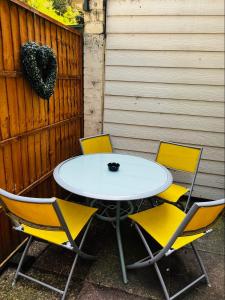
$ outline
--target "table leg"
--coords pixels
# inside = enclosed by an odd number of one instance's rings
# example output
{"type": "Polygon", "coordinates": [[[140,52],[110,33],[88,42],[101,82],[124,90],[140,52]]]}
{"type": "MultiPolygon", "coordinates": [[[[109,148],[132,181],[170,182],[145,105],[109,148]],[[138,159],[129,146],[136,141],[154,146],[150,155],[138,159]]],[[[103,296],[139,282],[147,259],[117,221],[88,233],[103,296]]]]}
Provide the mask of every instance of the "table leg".
{"type": "Polygon", "coordinates": [[[120,201],[117,202],[116,215],[116,229],[117,241],[118,245],[119,253],[121,268],[122,272],[123,280],[125,284],[129,282],[128,281],[127,276],[125,263],[124,258],[123,248],[122,244],[120,228],[120,201]]]}

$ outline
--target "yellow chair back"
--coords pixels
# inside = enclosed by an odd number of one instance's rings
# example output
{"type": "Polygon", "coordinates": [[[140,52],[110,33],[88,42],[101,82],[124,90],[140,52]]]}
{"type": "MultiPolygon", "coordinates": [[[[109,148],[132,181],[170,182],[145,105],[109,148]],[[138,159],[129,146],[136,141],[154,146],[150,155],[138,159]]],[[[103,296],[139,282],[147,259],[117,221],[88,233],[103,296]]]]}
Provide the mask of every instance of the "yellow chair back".
{"type": "Polygon", "coordinates": [[[224,203],[222,204],[213,206],[205,207],[199,207],[187,225],[184,230],[184,234],[186,232],[192,232],[201,231],[206,229],[215,222],[215,221],[225,208],[225,204],[224,203]]]}
{"type": "Polygon", "coordinates": [[[61,225],[57,215],[54,206],[53,208],[53,203],[56,199],[53,201],[54,198],[50,198],[48,203],[45,198],[42,204],[41,199],[37,199],[37,202],[28,201],[31,199],[36,199],[34,198],[22,197],[16,196],[12,194],[5,192],[10,196],[3,196],[0,189],[0,198],[2,202],[3,207],[6,211],[6,213],[10,215],[19,221],[19,223],[23,222],[29,224],[29,226],[48,227],[58,228],[62,226],[61,225]],[[17,198],[18,199],[12,199],[12,197],[17,198]]]}
{"type": "Polygon", "coordinates": [[[106,135],[102,135],[80,139],[80,142],[83,154],[87,154],[104,153],[112,153],[112,147],[110,139],[110,137],[107,133],[106,135]]]}
{"type": "Polygon", "coordinates": [[[200,148],[195,148],[187,146],[165,142],[161,142],[159,148],[156,160],[159,163],[169,168],[182,171],[194,173],[197,169],[202,149],[200,148]]]}

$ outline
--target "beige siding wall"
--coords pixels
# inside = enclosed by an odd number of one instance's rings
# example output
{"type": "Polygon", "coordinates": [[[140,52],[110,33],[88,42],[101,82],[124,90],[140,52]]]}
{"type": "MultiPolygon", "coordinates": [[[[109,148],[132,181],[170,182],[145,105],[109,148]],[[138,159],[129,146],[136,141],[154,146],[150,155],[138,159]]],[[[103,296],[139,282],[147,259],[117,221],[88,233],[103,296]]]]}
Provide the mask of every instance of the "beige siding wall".
{"type": "MultiPolygon", "coordinates": [[[[215,199],[224,196],[224,59],[223,52],[224,46],[223,32],[224,28],[224,0],[108,0],[107,17],[107,29],[105,73],[104,122],[104,131],[111,134],[115,151],[142,156],[153,160],[160,140],[167,140],[180,143],[203,146],[203,156],[194,192],[195,196],[215,199]]],[[[175,180],[183,184],[189,183],[190,179],[187,175],[175,174],[175,180]]]]}

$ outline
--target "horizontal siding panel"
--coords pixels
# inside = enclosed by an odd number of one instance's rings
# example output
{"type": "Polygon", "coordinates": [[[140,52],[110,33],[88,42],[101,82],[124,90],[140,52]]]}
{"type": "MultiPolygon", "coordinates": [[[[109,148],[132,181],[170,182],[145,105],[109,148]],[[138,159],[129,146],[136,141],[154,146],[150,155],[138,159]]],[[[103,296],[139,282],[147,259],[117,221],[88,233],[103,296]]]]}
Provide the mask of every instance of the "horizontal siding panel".
{"type": "Polygon", "coordinates": [[[224,15],[224,4],[223,0],[169,0],[162,0],[158,1],[152,0],[132,0],[134,1],[126,0],[109,0],[108,3],[108,15],[224,15]]]}
{"type": "MultiPolygon", "coordinates": [[[[128,138],[120,136],[112,136],[111,135],[112,139],[113,148],[118,149],[140,153],[146,153],[147,156],[152,154],[151,159],[155,159],[155,156],[158,150],[159,142],[160,141],[147,140],[135,138],[128,138]]],[[[222,148],[213,148],[205,146],[203,148],[202,159],[208,163],[208,164],[212,164],[220,169],[218,171],[214,169],[213,173],[218,174],[224,174],[224,166],[225,156],[224,149],[222,148]]],[[[198,145],[193,145],[196,146],[200,146],[198,145]]],[[[210,169],[212,169],[211,166],[210,169]]]]}
{"type": "Polygon", "coordinates": [[[224,16],[150,16],[112,16],[107,18],[107,32],[110,33],[174,33],[224,33],[224,16]]]}
{"type": "Polygon", "coordinates": [[[106,49],[118,49],[145,50],[172,50],[195,51],[223,51],[224,47],[224,38],[223,34],[108,34],[108,38],[106,44],[106,49]]]}
{"type": "Polygon", "coordinates": [[[200,163],[199,170],[199,171],[203,173],[210,174],[220,175],[224,176],[224,164],[222,162],[214,161],[210,161],[204,160],[202,159],[200,163]]]}
{"type": "Polygon", "coordinates": [[[174,128],[194,130],[211,132],[215,132],[224,133],[224,119],[222,118],[206,117],[208,118],[197,116],[176,115],[168,114],[153,113],[141,112],[130,111],[110,110],[105,110],[104,118],[105,122],[114,123],[127,124],[145,126],[174,128]]]}
{"type": "Polygon", "coordinates": [[[206,52],[184,51],[141,51],[137,51],[128,49],[126,50],[106,50],[106,65],[136,66],[163,67],[191,68],[224,68],[224,52],[206,52]]]}
{"type": "Polygon", "coordinates": [[[106,81],[105,86],[105,94],[108,95],[134,96],[137,97],[151,97],[164,98],[179,99],[194,100],[213,101],[217,101],[224,102],[224,87],[220,86],[214,86],[194,85],[174,84],[154,83],[132,82],[108,81],[106,81]]]}
{"type": "Polygon", "coordinates": [[[109,133],[115,136],[121,136],[126,137],[143,139],[160,141],[161,140],[168,140],[179,143],[191,144],[195,144],[205,146],[218,147],[224,148],[224,138],[223,134],[219,133],[203,132],[195,131],[178,129],[162,128],[132,125],[109,123],[104,122],[104,132],[109,133]]]}
{"type": "Polygon", "coordinates": [[[105,103],[104,105],[105,109],[125,110],[141,112],[149,112],[175,114],[179,114],[201,116],[224,117],[224,103],[220,102],[213,102],[195,101],[167,99],[151,98],[132,97],[114,96],[105,96],[105,103]]]}
{"type": "Polygon", "coordinates": [[[172,83],[206,85],[224,85],[224,69],[197,69],[191,68],[187,69],[183,68],[164,68],[144,67],[110,66],[106,66],[105,80],[130,81],[142,82],[165,83],[172,83]]]}
{"type": "MultiPolygon", "coordinates": [[[[209,186],[223,189],[224,187],[224,176],[217,175],[213,174],[209,174],[201,173],[199,172],[196,179],[196,184],[198,185],[205,186],[209,186]]],[[[186,173],[177,172],[173,172],[174,181],[182,183],[190,184],[192,179],[190,175],[186,173]]]]}
{"type": "Polygon", "coordinates": [[[213,188],[209,186],[196,186],[194,187],[193,196],[195,197],[204,198],[202,199],[216,200],[224,198],[224,189],[221,189],[213,188]]]}
{"type": "Polygon", "coordinates": [[[108,34],[106,45],[106,49],[121,49],[144,50],[167,50],[200,51],[223,51],[224,47],[224,38],[223,34],[108,34]]]}

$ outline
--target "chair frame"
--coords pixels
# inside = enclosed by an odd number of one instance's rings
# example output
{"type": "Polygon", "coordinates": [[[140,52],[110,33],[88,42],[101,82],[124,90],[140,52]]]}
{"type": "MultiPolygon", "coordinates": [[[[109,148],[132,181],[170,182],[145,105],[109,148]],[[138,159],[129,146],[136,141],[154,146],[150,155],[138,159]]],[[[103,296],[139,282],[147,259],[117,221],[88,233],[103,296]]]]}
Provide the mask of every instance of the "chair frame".
{"type": "MultiPolygon", "coordinates": [[[[175,145],[189,148],[194,149],[200,150],[200,152],[196,168],[195,171],[191,174],[193,174],[193,178],[191,184],[190,189],[188,193],[188,198],[185,207],[184,211],[186,212],[188,209],[192,194],[194,186],[198,172],[201,159],[203,150],[203,147],[190,146],[185,144],[172,142],[169,141],[165,141],[161,140],[160,141],[157,152],[156,157],[156,162],[159,154],[160,147],[162,143],[175,145]]],[[[178,170],[179,171],[186,173],[190,173],[182,170],[178,170]]],[[[178,169],[176,169],[171,168],[172,170],[176,170],[178,169]]]]}
{"type": "MultiPolygon", "coordinates": [[[[225,203],[225,199],[216,200],[216,201],[204,202],[197,202],[193,204],[193,205],[186,215],[186,216],[175,232],[170,239],[165,247],[164,247],[159,251],[155,253],[152,252],[150,247],[145,238],[139,226],[135,222],[135,227],[148,253],[148,256],[132,264],[126,266],[127,269],[133,269],[145,267],[152,265],[154,265],[157,274],[159,279],[166,298],[168,300],[174,299],[192,287],[196,284],[203,279],[205,279],[208,285],[211,286],[209,280],[205,267],[199,254],[193,243],[190,243],[199,265],[202,272],[202,274],[196,279],[174,294],[174,295],[170,296],[159,268],[157,262],[165,256],[168,256],[180,249],[170,249],[178,237],[182,235],[186,226],[200,207],[206,207],[217,206],[225,203]]],[[[206,234],[212,231],[212,229],[208,229],[208,226],[204,229],[206,234]]]]}
{"type": "Polygon", "coordinates": [[[112,142],[111,139],[110,134],[98,134],[100,135],[95,135],[82,138],[79,139],[80,146],[82,151],[82,154],[84,154],[84,150],[82,145],[82,141],[90,139],[104,136],[108,136],[111,144],[112,146],[112,142]]]}
{"type": "MultiPolygon", "coordinates": [[[[8,210],[3,201],[1,201],[1,195],[2,195],[12,200],[20,202],[32,203],[43,204],[52,204],[58,218],[61,227],[55,227],[45,229],[47,227],[43,225],[37,225],[37,227],[42,229],[49,230],[53,230],[56,228],[59,230],[64,231],[68,238],[68,242],[65,244],[56,245],[67,249],[71,251],[75,252],[75,257],[70,270],[66,283],[64,290],[61,290],[57,288],[42,281],[40,281],[32,277],[25,274],[20,271],[22,267],[25,258],[30,247],[32,242],[36,238],[31,235],[28,240],[25,248],[21,256],[13,281],[12,286],[14,287],[19,276],[23,277],[41,285],[61,294],[63,300],[65,299],[74,270],[79,256],[85,259],[93,260],[97,257],[84,253],[82,249],[86,236],[91,224],[93,217],[91,217],[87,224],[84,232],[78,247],[75,241],[72,237],[68,227],[60,209],[55,197],[51,198],[34,198],[18,196],[7,192],[1,189],[0,190],[0,202],[7,214],[14,223],[13,229],[20,232],[24,233],[22,225],[18,225],[18,220],[31,227],[36,228],[33,223],[22,219],[13,214],[8,210]]],[[[44,240],[43,241],[50,244],[55,244],[44,240]]]]}

